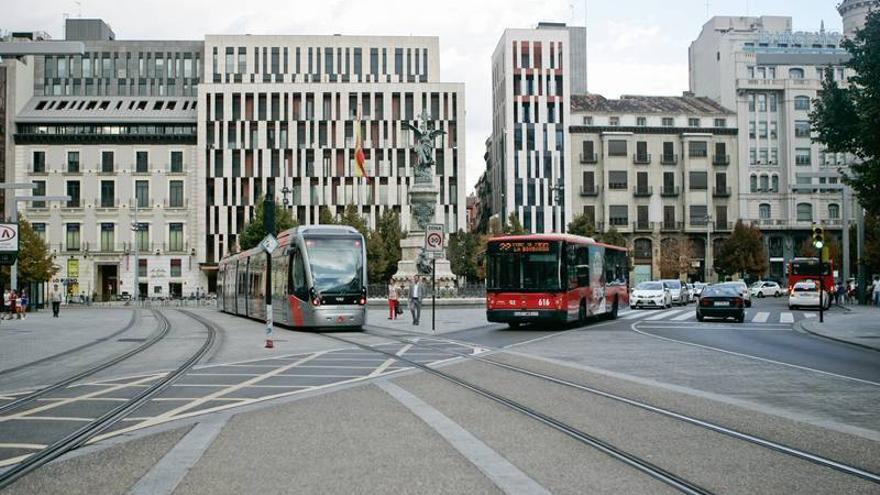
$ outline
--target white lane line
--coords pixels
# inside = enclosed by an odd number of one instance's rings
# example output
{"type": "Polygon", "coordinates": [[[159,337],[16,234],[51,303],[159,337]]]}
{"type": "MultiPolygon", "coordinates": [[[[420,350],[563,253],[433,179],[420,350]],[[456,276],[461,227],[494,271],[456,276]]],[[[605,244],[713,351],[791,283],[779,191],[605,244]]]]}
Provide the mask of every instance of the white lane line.
{"type": "Polygon", "coordinates": [[[324,375],[320,374],[279,374],[275,377],[296,377],[319,378],[345,378],[345,379],[362,377],[367,375],[346,375],[328,374],[324,375]]]}
{"type": "Polygon", "coordinates": [[[483,473],[503,492],[509,494],[550,494],[550,492],[472,434],[440,412],[411,393],[388,381],[382,381],[377,385],[435,431],[454,448],[483,473]]]}
{"type": "Polygon", "coordinates": [[[674,315],[676,315],[684,311],[689,311],[687,310],[678,309],[674,310],[669,310],[661,312],[643,319],[642,321],[650,321],[664,319],[674,315]]]}
{"type": "Polygon", "coordinates": [[[857,382],[874,386],[880,387],[880,383],[821,370],[798,365],[731,351],[701,344],[673,339],[642,331],[638,327],[638,322],[631,324],[630,328],[637,333],[653,338],[714,351],[745,358],[811,372],[823,375],[857,382]]]}
{"type": "Polygon", "coordinates": [[[0,449],[19,449],[38,450],[43,449],[48,446],[43,444],[19,443],[0,443],[0,449]]]}
{"type": "Polygon", "coordinates": [[[770,314],[769,312],[759,312],[752,318],[751,322],[756,323],[762,323],[767,322],[768,319],[770,314]]]}
{"type": "Polygon", "coordinates": [[[678,315],[670,319],[670,320],[675,321],[680,321],[687,320],[693,318],[695,318],[695,312],[686,311],[684,314],[678,315]]]}
{"type": "Polygon", "coordinates": [[[803,314],[805,318],[814,318],[817,316],[816,313],[812,312],[807,312],[803,314]]]}
{"type": "MultiPolygon", "coordinates": [[[[228,387],[233,386],[238,384],[175,384],[171,387],[198,387],[211,388],[228,387]]],[[[248,385],[248,388],[288,388],[292,389],[297,388],[307,388],[307,386],[287,385],[248,385]]]]}
{"type": "Polygon", "coordinates": [[[780,323],[792,323],[794,322],[794,318],[792,313],[788,312],[782,312],[780,315],[780,323]]]}
{"type": "MultiPolygon", "coordinates": [[[[183,402],[194,401],[198,399],[197,397],[180,397],[170,398],[160,397],[152,399],[152,401],[163,402],[183,402]]],[[[221,398],[217,398],[213,401],[239,401],[239,399],[221,398]]]]}
{"type": "MultiPolygon", "coordinates": [[[[81,398],[80,401],[87,402],[97,401],[106,402],[126,402],[130,400],[124,398],[102,397],[92,397],[90,398],[81,398]]],[[[54,398],[38,398],[37,401],[42,402],[55,402],[64,399],[54,398]]]]}
{"type": "Polygon", "coordinates": [[[189,373],[185,376],[251,376],[251,377],[255,376],[259,376],[259,374],[253,373],[189,373]]]}
{"type": "Polygon", "coordinates": [[[191,430],[129,490],[128,495],[140,495],[171,494],[194,465],[195,465],[217,437],[230,416],[226,415],[219,419],[199,423],[191,430]]]}
{"type": "Polygon", "coordinates": [[[39,421],[58,421],[81,422],[89,422],[94,421],[95,418],[75,417],[49,416],[24,416],[26,417],[15,418],[16,420],[23,421],[28,421],[32,420],[39,421]]]}
{"type": "MultiPolygon", "coordinates": [[[[397,361],[397,359],[389,358],[378,367],[372,372],[367,376],[373,377],[385,372],[387,368],[397,361]]],[[[401,347],[399,351],[395,353],[397,356],[401,356],[413,347],[413,345],[418,341],[417,337],[412,344],[408,344],[401,347]]]]}

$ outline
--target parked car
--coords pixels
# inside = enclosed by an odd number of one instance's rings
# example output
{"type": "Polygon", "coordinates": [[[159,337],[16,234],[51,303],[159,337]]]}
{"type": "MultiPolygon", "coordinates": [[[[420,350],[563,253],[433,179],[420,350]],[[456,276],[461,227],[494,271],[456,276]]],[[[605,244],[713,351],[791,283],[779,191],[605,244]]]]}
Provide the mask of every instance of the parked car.
{"type": "Polygon", "coordinates": [[[661,308],[668,308],[672,306],[672,297],[669,290],[665,288],[663,283],[656,281],[649,281],[638,284],[631,294],[631,307],[634,309],[650,307],[661,308]]]}
{"type": "Polygon", "coordinates": [[[728,318],[734,318],[737,322],[742,323],[745,318],[745,301],[737,287],[731,284],[717,284],[703,289],[699,302],[696,307],[696,319],[701,322],[707,317],[728,318]]]}
{"type": "MultiPolygon", "coordinates": [[[[819,290],[817,282],[811,280],[796,282],[789,296],[789,301],[788,305],[790,309],[809,307],[818,309],[820,306],[820,299],[819,290]]],[[[824,291],[822,295],[822,305],[827,309],[830,305],[830,298],[828,292],[824,291]]]]}
{"type": "Polygon", "coordinates": [[[696,282],[693,284],[694,290],[694,295],[696,299],[699,299],[703,290],[703,289],[708,285],[702,282],[696,282]]]}
{"type": "Polygon", "coordinates": [[[695,297],[694,285],[691,283],[687,283],[686,285],[685,283],[688,293],[688,303],[692,302],[694,301],[696,296],[695,297]]]}
{"type": "Polygon", "coordinates": [[[670,291],[672,303],[679,305],[685,304],[688,302],[687,289],[681,282],[680,280],[672,279],[665,279],[661,281],[666,288],[670,291]]]}
{"type": "Polygon", "coordinates": [[[738,291],[745,302],[745,307],[752,307],[751,295],[750,291],[748,287],[744,281],[739,280],[737,281],[723,282],[712,286],[730,287],[734,288],[738,291]]]}
{"type": "Polygon", "coordinates": [[[756,281],[750,288],[750,295],[755,297],[762,298],[767,296],[780,297],[784,294],[784,290],[776,281],[756,281]]]}

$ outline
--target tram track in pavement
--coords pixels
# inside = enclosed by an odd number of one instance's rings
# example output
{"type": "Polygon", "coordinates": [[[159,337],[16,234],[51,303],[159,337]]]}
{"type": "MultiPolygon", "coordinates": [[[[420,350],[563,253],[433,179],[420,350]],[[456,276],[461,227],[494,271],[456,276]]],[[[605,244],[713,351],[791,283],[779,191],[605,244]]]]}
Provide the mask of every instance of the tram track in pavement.
{"type": "MultiPolygon", "coordinates": [[[[473,383],[407,357],[350,339],[331,334],[325,333],[324,337],[363,349],[381,354],[391,359],[396,359],[472,392],[543,424],[581,443],[596,449],[625,464],[683,493],[694,495],[707,495],[714,492],[665,469],[643,458],[628,452],[610,443],[583,431],[573,426],[508,397],[496,393],[473,383]]],[[[369,335],[389,338],[375,333],[365,332],[369,335]]]]}
{"type": "Polygon", "coordinates": [[[18,365],[13,367],[0,370],[0,377],[25,369],[68,356],[78,352],[108,341],[128,331],[133,328],[138,319],[138,309],[134,308],[129,322],[125,326],[113,333],[104,337],[88,342],[67,350],[32,361],[18,365]]]}
{"type": "MultiPolygon", "coordinates": [[[[764,448],[875,483],[880,485],[880,474],[849,464],[833,460],[827,457],[776,442],[699,418],[654,405],[635,399],[590,386],[525,368],[487,358],[483,356],[463,353],[421,341],[413,340],[365,328],[365,334],[383,338],[444,354],[478,362],[590,394],[608,399],[667,417],[739,440],[754,444],[764,448]]],[[[451,340],[403,330],[407,336],[431,339],[435,341],[458,345],[470,345],[489,350],[484,346],[471,344],[458,340],[451,340]]]]}
{"type": "MultiPolygon", "coordinates": [[[[0,473],[0,490],[4,489],[29,473],[70,451],[82,446],[90,440],[113,426],[153,398],[183,376],[211,350],[216,339],[217,327],[208,321],[187,311],[180,310],[180,312],[199,322],[208,332],[203,344],[180,365],[157,380],[151,385],[121,405],[110,410],[60,439],[24,459],[19,463],[0,473]]],[[[171,323],[160,311],[154,311],[162,325],[161,337],[154,341],[160,340],[171,330],[171,323]]],[[[143,350],[141,346],[126,353],[125,357],[105,366],[106,362],[99,366],[104,369],[129,357],[143,350]]],[[[91,369],[92,373],[100,370],[91,369]]],[[[155,339],[150,339],[146,344],[155,339]]]]}

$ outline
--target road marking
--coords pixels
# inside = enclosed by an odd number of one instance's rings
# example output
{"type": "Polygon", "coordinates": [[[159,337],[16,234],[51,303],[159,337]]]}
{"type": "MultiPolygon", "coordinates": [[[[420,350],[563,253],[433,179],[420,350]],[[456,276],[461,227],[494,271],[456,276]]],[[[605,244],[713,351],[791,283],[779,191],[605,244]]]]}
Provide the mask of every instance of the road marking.
{"type": "Polygon", "coordinates": [[[259,374],[255,373],[189,373],[185,376],[259,376],[259,374]]]}
{"type": "Polygon", "coordinates": [[[762,323],[767,322],[767,321],[769,317],[769,312],[759,312],[750,320],[754,323],[762,323]]]}
{"type": "Polygon", "coordinates": [[[642,319],[642,321],[650,321],[664,319],[670,316],[678,314],[684,312],[688,311],[687,309],[681,310],[683,309],[677,309],[675,310],[669,310],[657,313],[646,318],[642,319]]]}
{"type": "Polygon", "coordinates": [[[215,440],[228,420],[230,416],[226,415],[218,419],[199,423],[191,430],[146,473],[129,491],[128,495],[168,494],[172,493],[178,485],[215,440]]]}
{"type": "Polygon", "coordinates": [[[671,318],[672,321],[681,321],[686,320],[691,318],[695,318],[695,313],[688,312],[684,312],[686,313],[671,318]]]}
{"type": "Polygon", "coordinates": [[[792,323],[794,322],[794,318],[792,313],[788,312],[782,312],[780,315],[780,323],[792,323]]]}
{"type": "Polygon", "coordinates": [[[633,310],[622,316],[619,316],[619,319],[632,319],[640,317],[638,316],[643,316],[645,310],[633,310]]]}
{"type": "MultiPolygon", "coordinates": [[[[372,372],[367,376],[372,377],[379,375],[384,372],[390,366],[398,360],[389,358],[378,367],[372,372]]],[[[399,351],[394,354],[398,356],[402,356],[405,353],[412,348],[415,343],[419,341],[417,337],[412,344],[408,344],[401,347],[399,351]]]]}
{"type": "Polygon", "coordinates": [[[798,365],[731,351],[718,348],[706,345],[683,341],[661,336],[647,332],[643,332],[637,327],[639,322],[635,322],[630,325],[631,330],[643,335],[658,339],[681,344],[688,345],[704,349],[711,350],[727,354],[759,361],[793,368],[805,371],[808,371],[824,375],[843,379],[880,387],[880,383],[821,370],[798,365]]]}
{"type": "Polygon", "coordinates": [[[804,315],[805,318],[814,318],[817,316],[816,313],[812,312],[808,312],[804,313],[804,315]]]}
{"type": "Polygon", "coordinates": [[[0,443],[0,449],[6,448],[7,449],[21,449],[38,450],[43,449],[48,446],[43,444],[19,443],[0,443]]]}
{"type": "Polygon", "coordinates": [[[381,381],[376,385],[394,398],[436,432],[454,448],[483,473],[503,492],[509,494],[550,494],[550,492],[468,431],[428,404],[404,389],[388,381],[381,381]]]}

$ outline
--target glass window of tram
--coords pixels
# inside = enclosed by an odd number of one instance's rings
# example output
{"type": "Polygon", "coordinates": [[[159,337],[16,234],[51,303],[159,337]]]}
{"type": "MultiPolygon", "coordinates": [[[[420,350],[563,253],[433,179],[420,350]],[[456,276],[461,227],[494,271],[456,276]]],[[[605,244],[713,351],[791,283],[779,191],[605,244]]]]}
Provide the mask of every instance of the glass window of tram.
{"type": "Polygon", "coordinates": [[[319,293],[328,294],[342,294],[359,293],[363,286],[363,274],[362,245],[359,239],[346,238],[340,239],[319,239],[307,239],[306,244],[313,281],[315,288],[319,293]]]}

